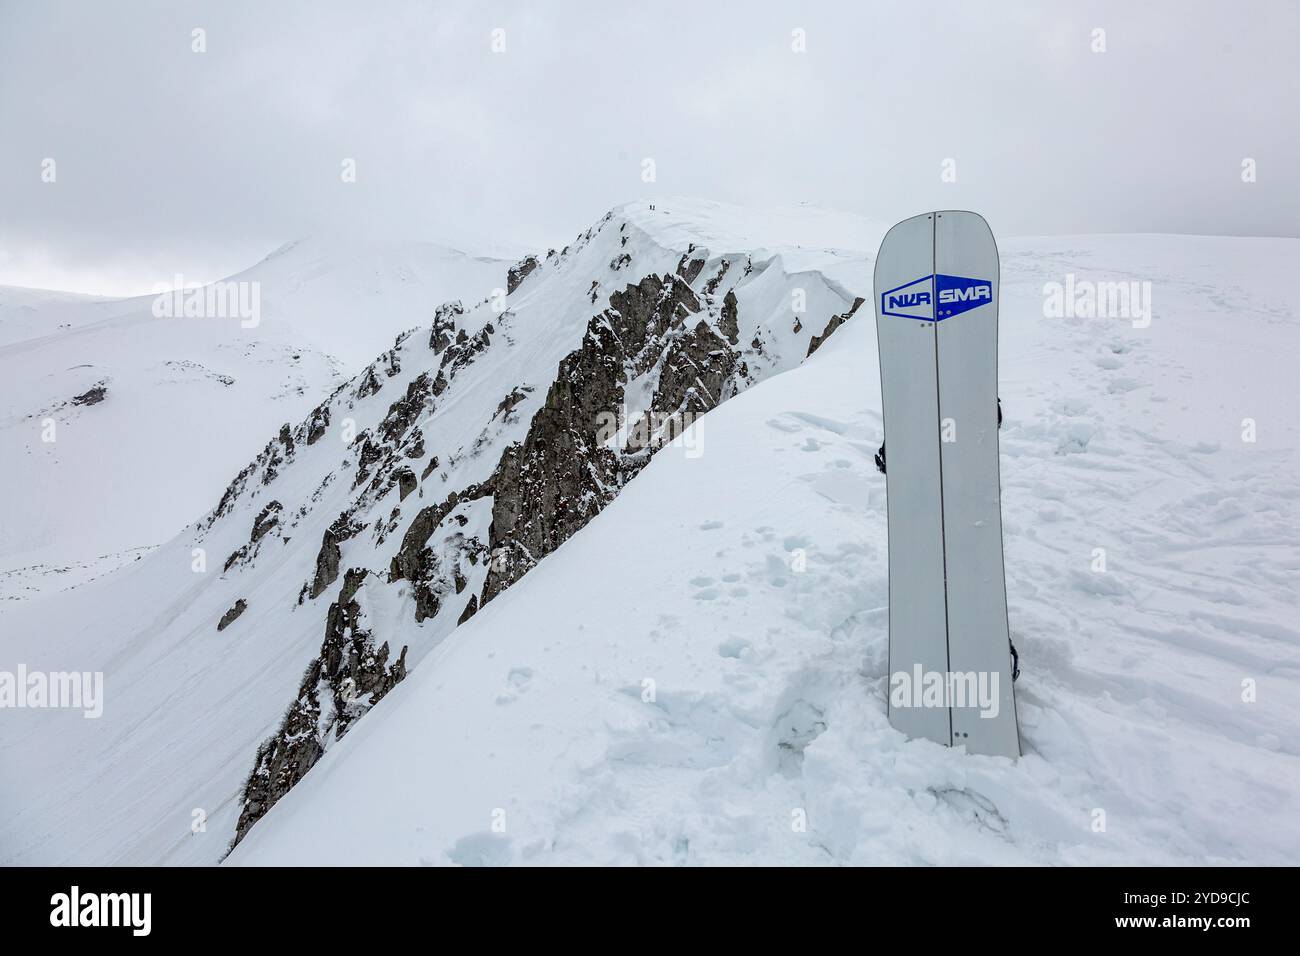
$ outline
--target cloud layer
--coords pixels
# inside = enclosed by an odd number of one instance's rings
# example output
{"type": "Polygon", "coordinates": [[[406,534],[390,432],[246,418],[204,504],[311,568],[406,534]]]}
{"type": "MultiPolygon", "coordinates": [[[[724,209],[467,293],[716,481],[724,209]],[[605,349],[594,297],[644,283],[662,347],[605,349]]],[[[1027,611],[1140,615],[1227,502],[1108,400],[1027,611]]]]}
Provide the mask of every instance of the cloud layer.
{"type": "Polygon", "coordinates": [[[562,243],[614,204],[648,195],[687,194],[756,205],[820,202],[891,220],[935,207],[978,208],[1001,234],[1139,231],[1295,236],[1300,220],[1300,74],[1292,48],[1300,26],[1294,2],[1010,5],[1003,3],[472,3],[24,3],[0,2],[0,282],[140,292],[180,271],[204,280],[241,268],[286,238],[327,231],[449,240],[478,246],[562,243]],[[1245,159],[1256,161],[1257,182],[1241,181],[1245,159]],[[205,30],[206,53],[193,52],[195,28],[205,30]],[[344,161],[355,161],[356,182],[343,182],[344,161]],[[45,160],[55,160],[55,182],[42,181],[45,160]]]}

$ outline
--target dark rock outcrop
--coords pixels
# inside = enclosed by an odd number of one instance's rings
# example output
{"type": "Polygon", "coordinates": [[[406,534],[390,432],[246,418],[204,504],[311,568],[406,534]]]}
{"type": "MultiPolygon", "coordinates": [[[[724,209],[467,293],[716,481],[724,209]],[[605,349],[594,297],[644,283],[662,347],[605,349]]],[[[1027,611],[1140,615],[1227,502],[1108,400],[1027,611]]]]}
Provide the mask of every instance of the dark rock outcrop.
{"type": "Polygon", "coordinates": [[[736,369],[737,355],[705,321],[701,320],[693,329],[677,337],[672,343],[665,358],[653,404],[654,410],[668,413],[683,412],[703,415],[729,397],[728,390],[736,369]]]}
{"type": "Polygon", "coordinates": [[[101,402],[105,399],[107,391],[107,387],[105,383],[97,383],[85,392],[76,396],[71,400],[73,405],[82,406],[87,406],[97,404],[101,402]]]}
{"type": "Polygon", "coordinates": [[[329,607],[321,651],[303,676],[296,699],[286,713],[276,733],[259,748],[253,770],[243,789],[243,804],[231,848],[239,843],[253,825],[317,763],[329,743],[344,736],[354,721],[371,708],[406,676],[406,646],[390,666],[388,643],[377,646],[373,634],[364,626],[360,606],[354,597],[367,576],[363,569],[353,569],[347,573],[338,600],[329,607]]]}
{"type": "Polygon", "coordinates": [[[379,434],[384,441],[393,444],[401,438],[423,412],[431,397],[431,385],[428,373],[424,372],[409,384],[405,396],[392,404],[379,428],[379,434]]]}
{"type": "Polygon", "coordinates": [[[223,631],[241,615],[246,610],[247,606],[246,600],[241,598],[222,616],[216,628],[218,632],[223,631]]]}
{"type": "Polygon", "coordinates": [[[534,256],[527,256],[509,269],[507,275],[507,295],[512,294],[527,276],[531,274],[539,265],[538,259],[534,256]]]}
{"type": "Polygon", "coordinates": [[[644,459],[622,457],[599,441],[604,416],[624,406],[624,386],[629,379],[650,370],[661,355],[664,336],[683,328],[687,317],[699,312],[702,304],[680,276],[651,276],[610,296],[610,307],[589,322],[581,347],[564,358],[542,408],[534,415],[524,441],[505,450],[492,480],[493,505],[488,548],[494,556],[484,587],[480,607],[512,584],[594,517],[644,465],[644,459]]]}
{"type": "Polygon", "coordinates": [[[719,324],[719,328],[727,338],[732,345],[737,344],[739,335],[738,320],[738,302],[733,289],[729,290],[724,298],[719,324]]]}
{"type": "Polygon", "coordinates": [[[279,515],[283,507],[279,501],[271,500],[263,509],[254,521],[250,539],[250,543],[257,543],[269,532],[279,524],[279,515]]]}
{"type": "Polygon", "coordinates": [[[683,254],[678,263],[676,271],[685,281],[689,285],[694,283],[705,266],[706,260],[702,258],[691,259],[688,261],[689,254],[683,254]]]}
{"type": "MultiPolygon", "coordinates": [[[[730,260],[723,259],[717,273],[705,284],[704,291],[706,295],[712,296],[727,274],[731,264],[730,260]]],[[[734,302],[734,294],[732,297],[734,302]]]]}
{"type": "Polygon", "coordinates": [[[315,573],[308,596],[314,600],[337,579],[341,560],[341,544],[361,531],[363,526],[356,522],[349,511],[340,515],[324,533],[321,548],[318,554],[315,573]]]}
{"type": "Polygon", "coordinates": [[[399,485],[399,501],[404,501],[407,496],[415,490],[418,484],[415,474],[409,467],[404,466],[393,473],[393,477],[399,485]]]}
{"type": "Polygon", "coordinates": [[[446,348],[442,355],[439,376],[445,370],[448,381],[454,378],[455,374],[470,363],[491,344],[491,335],[496,331],[492,323],[488,323],[471,338],[464,329],[459,330],[453,343],[446,348]]]}
{"type": "Polygon", "coordinates": [[[468,603],[457,621],[458,626],[465,623],[468,620],[476,613],[479,607],[477,595],[472,595],[468,603]]]}
{"type": "Polygon", "coordinates": [[[315,408],[311,414],[307,424],[307,431],[306,442],[308,446],[312,445],[324,435],[331,421],[330,402],[325,402],[315,408]]]}
{"type": "Polygon", "coordinates": [[[429,345],[436,354],[440,354],[455,340],[456,324],[456,318],[464,314],[464,309],[460,301],[452,301],[436,308],[429,345]]]}
{"type": "Polygon", "coordinates": [[[856,297],[854,303],[848,311],[842,314],[832,316],[821,335],[814,335],[810,342],[807,356],[811,356],[842,324],[852,317],[865,300],[861,297],[856,297]]]}
{"type": "Polygon", "coordinates": [[[480,540],[463,534],[464,516],[454,513],[459,505],[480,499],[489,493],[488,486],[472,485],[461,493],[453,492],[440,504],[425,507],[418,512],[403,537],[401,546],[390,563],[389,581],[406,580],[411,583],[416,605],[415,618],[418,622],[437,616],[447,595],[460,592],[464,587],[463,561],[475,563],[486,549],[480,540]],[[437,535],[437,548],[428,544],[437,535]]]}

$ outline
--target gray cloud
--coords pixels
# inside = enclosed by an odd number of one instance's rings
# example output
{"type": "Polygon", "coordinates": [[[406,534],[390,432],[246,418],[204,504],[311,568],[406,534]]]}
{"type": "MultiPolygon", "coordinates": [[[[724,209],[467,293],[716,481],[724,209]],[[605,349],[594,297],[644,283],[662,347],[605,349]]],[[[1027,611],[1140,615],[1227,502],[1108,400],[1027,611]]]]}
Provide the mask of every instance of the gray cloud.
{"type": "Polygon", "coordinates": [[[13,2],[0,3],[0,282],[139,292],[178,271],[206,279],[241,268],[287,238],[327,230],[516,245],[563,243],[614,204],[650,194],[691,194],[758,206],[813,201],[892,220],[935,206],[976,208],[1003,234],[1134,231],[1296,236],[1300,223],[1300,70],[1292,48],[1300,30],[1300,7],[1286,0],[1243,3],[774,3],[335,3],[13,2]],[[1240,182],[1244,157],[1258,162],[1258,183],[1240,182]],[[191,52],[191,29],[206,29],[207,53],[191,52]],[[357,183],[339,181],[344,158],[357,160],[357,183]],[[957,182],[940,182],[943,159],[956,159],[957,182]],[[57,162],[57,183],[41,183],[41,162],[57,162]],[[1091,52],[1092,30],[1106,30],[1106,53],[1091,52]],[[642,160],[655,161],[657,182],[642,182],[642,160]],[[794,29],[806,31],[806,53],[791,51],[794,29]],[[505,30],[505,53],[490,49],[494,28],[505,30]]]}

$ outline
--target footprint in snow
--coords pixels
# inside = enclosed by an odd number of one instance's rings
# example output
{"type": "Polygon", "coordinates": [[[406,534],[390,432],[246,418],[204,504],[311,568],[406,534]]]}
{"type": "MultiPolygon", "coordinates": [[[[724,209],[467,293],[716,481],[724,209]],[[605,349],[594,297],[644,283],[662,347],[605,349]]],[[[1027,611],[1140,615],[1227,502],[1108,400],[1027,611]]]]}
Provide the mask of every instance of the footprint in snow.
{"type": "Polygon", "coordinates": [[[519,694],[527,690],[534,675],[533,669],[528,667],[514,667],[508,672],[506,680],[507,690],[498,696],[495,701],[499,705],[505,705],[511,703],[517,699],[519,694]]]}
{"type": "Polygon", "coordinates": [[[773,429],[786,433],[794,433],[802,430],[801,426],[795,423],[773,418],[766,421],[766,424],[773,429]]]}
{"type": "Polygon", "coordinates": [[[718,648],[718,652],[721,657],[735,659],[739,658],[749,649],[750,645],[748,641],[738,637],[732,637],[719,644],[718,648]]]}
{"type": "Polygon", "coordinates": [[[1141,383],[1135,379],[1125,377],[1112,380],[1108,385],[1108,392],[1112,394],[1123,394],[1141,387],[1141,383]]]}
{"type": "Polygon", "coordinates": [[[510,863],[513,856],[510,839],[502,834],[490,833],[479,833],[459,839],[448,853],[451,862],[457,865],[469,867],[503,866],[510,863]]]}

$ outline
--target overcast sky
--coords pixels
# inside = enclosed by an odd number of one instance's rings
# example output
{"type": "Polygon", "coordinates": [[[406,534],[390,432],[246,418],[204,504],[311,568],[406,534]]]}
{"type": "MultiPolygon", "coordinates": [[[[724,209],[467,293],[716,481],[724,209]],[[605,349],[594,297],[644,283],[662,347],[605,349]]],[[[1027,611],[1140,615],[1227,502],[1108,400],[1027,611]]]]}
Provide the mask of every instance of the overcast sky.
{"type": "Polygon", "coordinates": [[[588,2],[284,2],[80,2],[0,0],[0,283],[141,294],[176,273],[206,281],[245,267],[288,238],[333,231],[515,247],[561,245],[616,204],[649,195],[686,194],[758,206],[813,202],[894,220],[932,208],[965,207],[983,212],[1000,235],[1132,231],[1300,235],[1300,8],[1296,0],[1119,3],[1057,2],[588,2]],[[356,183],[342,182],[343,160],[356,160],[356,183]],[[1255,160],[1257,182],[1241,181],[1246,158],[1255,160]],[[193,52],[195,28],[206,30],[206,52],[193,52]],[[956,183],[942,181],[946,159],[955,160],[956,183]],[[642,181],[646,158],[654,160],[655,182],[642,181]],[[52,158],[55,181],[42,181],[52,158]]]}

